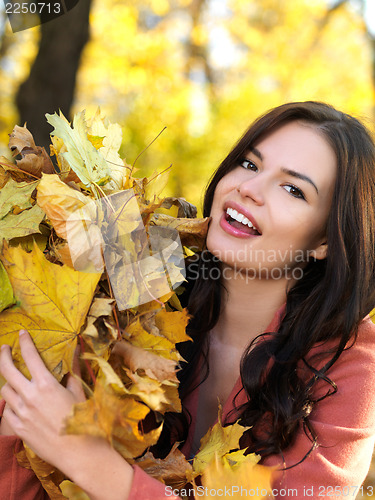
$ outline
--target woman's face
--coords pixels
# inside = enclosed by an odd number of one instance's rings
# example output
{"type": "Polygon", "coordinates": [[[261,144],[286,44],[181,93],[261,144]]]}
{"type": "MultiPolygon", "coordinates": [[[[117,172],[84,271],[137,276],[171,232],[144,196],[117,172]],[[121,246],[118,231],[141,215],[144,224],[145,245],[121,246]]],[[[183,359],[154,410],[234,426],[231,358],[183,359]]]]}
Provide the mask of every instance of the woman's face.
{"type": "Polygon", "coordinates": [[[238,269],[251,269],[258,275],[279,278],[286,272],[299,266],[303,268],[306,263],[308,253],[319,259],[326,257],[327,248],[325,236],[325,229],[333,192],[337,169],[335,154],[325,138],[311,126],[302,122],[294,121],[283,126],[272,133],[250,150],[234,169],[222,178],[216,188],[211,211],[212,218],[207,237],[207,249],[225,263],[238,269]]]}

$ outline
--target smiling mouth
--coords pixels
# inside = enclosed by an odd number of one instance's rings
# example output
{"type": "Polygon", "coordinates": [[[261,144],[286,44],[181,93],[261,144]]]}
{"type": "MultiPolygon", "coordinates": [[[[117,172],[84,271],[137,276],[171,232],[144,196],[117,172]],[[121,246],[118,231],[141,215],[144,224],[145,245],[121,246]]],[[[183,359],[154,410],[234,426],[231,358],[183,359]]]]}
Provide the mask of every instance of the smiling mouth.
{"type": "Polygon", "coordinates": [[[233,227],[237,229],[250,235],[254,235],[258,236],[262,234],[254,227],[254,226],[249,220],[248,218],[236,210],[232,208],[228,207],[225,213],[225,220],[233,227]]]}

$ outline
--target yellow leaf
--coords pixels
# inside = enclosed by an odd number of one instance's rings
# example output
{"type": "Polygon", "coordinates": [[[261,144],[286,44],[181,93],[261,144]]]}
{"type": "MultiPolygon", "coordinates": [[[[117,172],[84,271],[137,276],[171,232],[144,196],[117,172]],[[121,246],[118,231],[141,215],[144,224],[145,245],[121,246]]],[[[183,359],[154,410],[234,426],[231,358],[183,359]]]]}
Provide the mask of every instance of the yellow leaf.
{"type": "Polygon", "coordinates": [[[68,480],[65,480],[61,482],[59,486],[64,496],[70,500],[90,500],[90,498],[80,487],[68,480]]]}
{"type": "Polygon", "coordinates": [[[206,500],[213,498],[217,499],[216,493],[220,491],[230,491],[230,497],[237,500],[241,500],[248,495],[252,498],[258,500],[265,498],[273,498],[272,494],[271,479],[274,472],[272,468],[255,464],[251,459],[242,463],[240,467],[234,469],[224,463],[217,454],[208,466],[203,473],[201,480],[203,488],[206,493],[202,498],[206,500]]]}
{"type": "Polygon", "coordinates": [[[244,427],[236,423],[225,427],[222,426],[221,421],[221,407],[219,407],[219,412],[218,421],[206,434],[201,440],[200,446],[200,450],[194,458],[193,465],[194,472],[199,475],[202,474],[209,464],[218,457],[222,457],[231,451],[239,448],[239,440],[243,433],[250,427],[244,427]]]}
{"type": "Polygon", "coordinates": [[[190,317],[186,309],[179,311],[169,312],[163,309],[155,315],[155,323],[161,333],[168,339],[174,343],[176,343],[193,340],[185,332],[190,317]]]}
{"type": "Polygon", "coordinates": [[[57,175],[44,175],[38,186],[37,203],[47,215],[58,236],[68,240],[69,249],[72,262],[75,269],[87,272],[98,272],[103,270],[102,241],[100,229],[101,219],[101,213],[98,205],[93,199],[70,187],[60,180],[57,175]]]}
{"type": "Polygon", "coordinates": [[[15,300],[12,287],[8,276],[3,265],[0,260],[0,312],[7,308],[15,303],[15,300]]]}
{"type": "Polygon", "coordinates": [[[19,304],[0,313],[0,344],[8,344],[12,346],[12,352],[16,365],[25,375],[28,371],[22,360],[19,346],[18,333],[21,328],[26,328],[30,333],[46,365],[59,381],[71,369],[73,356],[77,341],[77,337],[85,321],[96,287],[101,275],[92,273],[86,274],[75,271],[68,267],[50,263],[35,244],[32,253],[27,253],[18,247],[12,248],[4,246],[2,253],[0,257],[7,272],[15,294],[19,304]]]}
{"type": "Polygon", "coordinates": [[[132,344],[169,359],[176,361],[178,361],[182,359],[180,355],[177,351],[174,344],[170,341],[162,336],[158,336],[148,333],[142,326],[139,319],[138,319],[126,327],[126,333],[129,337],[128,339],[132,344]]]}
{"type": "Polygon", "coordinates": [[[104,137],[96,136],[88,134],[87,137],[90,142],[97,150],[103,147],[103,141],[104,137]]]}
{"type": "MultiPolygon", "coordinates": [[[[133,384],[127,387],[128,394],[145,403],[150,408],[155,411],[162,413],[166,411],[180,411],[182,405],[178,404],[178,409],[173,407],[170,404],[163,387],[160,382],[150,378],[145,375],[141,376],[136,373],[133,373],[129,370],[125,370],[127,375],[133,384]]],[[[176,391],[177,393],[177,384],[175,384],[176,391]]]]}
{"type": "Polygon", "coordinates": [[[115,390],[113,384],[107,382],[106,377],[96,382],[93,396],[88,400],[74,406],[73,415],[66,420],[66,432],[70,434],[87,434],[105,438],[127,459],[138,456],[149,446],[156,443],[161,431],[161,427],[146,433],[141,432],[139,424],[150,411],[148,407],[128,396],[124,388],[122,398],[117,385],[115,390]]]}
{"type": "Polygon", "coordinates": [[[168,182],[170,172],[170,168],[169,168],[159,173],[158,172],[154,172],[147,181],[144,190],[144,198],[150,202],[154,202],[154,201],[158,200],[160,195],[165,188],[168,182]]]}
{"type": "Polygon", "coordinates": [[[57,234],[62,238],[67,239],[67,221],[70,216],[87,205],[92,200],[88,197],[84,195],[79,191],[72,188],[67,185],[59,179],[58,175],[43,175],[38,187],[37,202],[47,215],[57,234]]]}

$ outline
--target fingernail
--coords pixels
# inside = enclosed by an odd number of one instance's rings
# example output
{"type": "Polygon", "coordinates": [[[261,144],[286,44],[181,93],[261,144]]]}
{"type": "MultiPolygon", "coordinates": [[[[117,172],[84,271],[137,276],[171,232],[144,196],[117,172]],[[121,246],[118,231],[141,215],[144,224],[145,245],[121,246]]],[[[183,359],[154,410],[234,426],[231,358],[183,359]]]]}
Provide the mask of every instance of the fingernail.
{"type": "Polygon", "coordinates": [[[7,348],[7,346],[8,345],[4,344],[2,345],[1,346],[1,350],[3,350],[7,348]]]}
{"type": "Polygon", "coordinates": [[[27,331],[23,329],[19,331],[19,336],[21,336],[27,333],[27,331]]]}

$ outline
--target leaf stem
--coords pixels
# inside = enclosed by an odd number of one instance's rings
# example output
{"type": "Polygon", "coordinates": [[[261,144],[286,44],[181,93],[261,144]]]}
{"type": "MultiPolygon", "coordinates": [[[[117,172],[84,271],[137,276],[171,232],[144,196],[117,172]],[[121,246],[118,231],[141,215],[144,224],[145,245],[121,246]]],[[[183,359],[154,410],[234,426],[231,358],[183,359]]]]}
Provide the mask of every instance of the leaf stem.
{"type": "Polygon", "coordinates": [[[132,166],[132,170],[134,169],[135,165],[136,162],[143,153],[154,143],[167,127],[165,126],[151,142],[140,152],[134,161],[132,166]]]}

